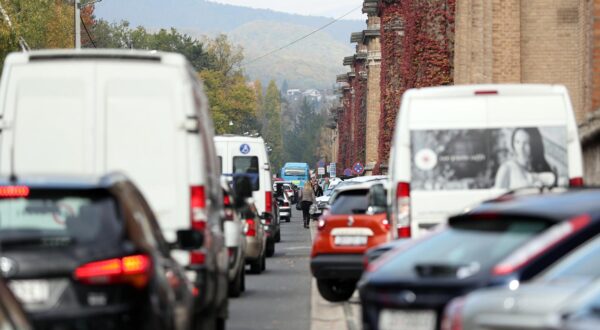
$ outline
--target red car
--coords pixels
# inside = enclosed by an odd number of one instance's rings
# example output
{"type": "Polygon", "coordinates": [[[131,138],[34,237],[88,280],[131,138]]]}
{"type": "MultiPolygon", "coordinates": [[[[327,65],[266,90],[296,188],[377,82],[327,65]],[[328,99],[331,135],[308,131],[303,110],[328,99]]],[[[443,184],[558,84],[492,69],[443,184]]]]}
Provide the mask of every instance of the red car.
{"type": "Polygon", "coordinates": [[[319,292],[324,299],[334,302],[347,300],[351,297],[362,274],[363,268],[363,254],[367,249],[390,241],[393,237],[393,231],[389,228],[394,228],[388,219],[387,212],[385,183],[379,182],[359,184],[341,188],[335,193],[331,200],[331,208],[325,212],[318,222],[318,230],[313,241],[311,256],[311,272],[316,279],[319,292]]]}

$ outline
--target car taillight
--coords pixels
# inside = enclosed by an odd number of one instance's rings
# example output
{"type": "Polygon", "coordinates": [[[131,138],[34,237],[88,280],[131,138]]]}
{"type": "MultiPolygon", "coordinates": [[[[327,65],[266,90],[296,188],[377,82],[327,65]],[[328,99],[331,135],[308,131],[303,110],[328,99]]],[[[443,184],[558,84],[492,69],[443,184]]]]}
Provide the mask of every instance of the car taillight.
{"type": "Polygon", "coordinates": [[[283,202],[283,206],[289,207],[289,203],[287,202],[283,202]]]}
{"type": "Polygon", "coordinates": [[[531,240],[495,266],[491,272],[495,275],[507,275],[521,268],[532,260],[563,240],[586,227],[589,223],[591,219],[589,215],[585,214],[559,224],[555,225],[539,236],[531,240]]]}
{"type": "Polygon", "coordinates": [[[573,177],[575,178],[570,178],[569,182],[569,186],[572,187],[582,187],[584,184],[583,178],[581,177],[573,177]]]}
{"type": "Polygon", "coordinates": [[[326,220],[322,218],[321,217],[318,221],[317,229],[319,230],[323,230],[325,228],[326,224],[326,220]]]}
{"type": "Polygon", "coordinates": [[[1,186],[0,189],[0,198],[19,198],[28,197],[30,192],[30,191],[29,187],[25,186],[1,186]]]}
{"type": "Polygon", "coordinates": [[[265,212],[270,213],[272,213],[272,192],[270,191],[266,191],[265,194],[265,212]]]}
{"type": "Polygon", "coordinates": [[[190,186],[190,214],[191,228],[202,231],[206,228],[207,215],[206,210],[206,199],[205,190],[204,186],[190,186]]]}
{"type": "Polygon", "coordinates": [[[128,284],[138,288],[142,288],[146,286],[149,281],[151,272],[151,260],[149,256],[143,255],[134,255],[126,257],[104,260],[87,263],[77,268],[74,273],[75,279],[85,284],[95,285],[118,284],[128,284]]]}
{"type": "Polygon", "coordinates": [[[224,206],[230,206],[231,204],[231,200],[229,196],[230,195],[224,194],[224,206]]]}
{"type": "Polygon", "coordinates": [[[462,314],[465,301],[465,297],[458,297],[451,300],[448,304],[444,310],[441,326],[440,330],[463,330],[462,321],[462,314]]]}
{"type": "Polygon", "coordinates": [[[396,195],[396,220],[398,231],[398,236],[402,238],[406,238],[411,237],[410,222],[410,183],[404,182],[399,182],[397,186],[396,195]]]}
{"type": "Polygon", "coordinates": [[[206,254],[203,252],[196,251],[190,253],[190,264],[195,265],[201,265],[205,264],[206,260],[206,254]]]}
{"type": "Polygon", "coordinates": [[[246,219],[246,225],[244,229],[246,237],[247,236],[253,237],[256,236],[256,222],[254,219],[250,218],[246,219]]]}
{"type": "Polygon", "coordinates": [[[382,224],[385,229],[385,230],[389,231],[390,227],[390,223],[388,219],[383,219],[382,222],[382,224]]]}

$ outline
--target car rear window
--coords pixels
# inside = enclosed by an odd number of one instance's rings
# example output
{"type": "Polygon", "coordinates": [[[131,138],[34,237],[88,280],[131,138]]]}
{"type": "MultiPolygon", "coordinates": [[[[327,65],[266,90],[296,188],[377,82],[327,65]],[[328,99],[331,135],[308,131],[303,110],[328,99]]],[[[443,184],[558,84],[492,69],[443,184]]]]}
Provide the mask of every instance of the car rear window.
{"type": "Polygon", "coordinates": [[[355,190],[344,192],[340,192],[335,199],[331,207],[331,214],[356,214],[365,213],[368,207],[368,200],[367,196],[368,190],[361,189],[359,190],[355,190]]]}
{"type": "Polygon", "coordinates": [[[593,239],[593,240],[576,250],[571,254],[547,270],[542,277],[545,280],[561,280],[583,278],[593,278],[600,277],[600,248],[600,235],[593,239]]]}
{"type": "Polygon", "coordinates": [[[252,184],[253,190],[255,191],[259,190],[259,184],[260,186],[259,177],[259,162],[258,157],[254,156],[237,156],[233,158],[233,176],[245,176],[249,178],[252,184]]]}
{"type": "Polygon", "coordinates": [[[41,190],[31,189],[28,198],[6,198],[0,199],[0,241],[2,245],[27,245],[32,244],[77,245],[114,246],[123,236],[124,228],[116,202],[106,190],[41,190]]]}
{"type": "Polygon", "coordinates": [[[408,249],[397,256],[381,267],[384,272],[386,268],[395,273],[412,274],[419,276],[434,276],[465,277],[474,275],[482,271],[486,272],[513,251],[550,226],[548,222],[538,220],[518,219],[487,219],[483,220],[464,221],[456,226],[452,226],[408,249]]]}

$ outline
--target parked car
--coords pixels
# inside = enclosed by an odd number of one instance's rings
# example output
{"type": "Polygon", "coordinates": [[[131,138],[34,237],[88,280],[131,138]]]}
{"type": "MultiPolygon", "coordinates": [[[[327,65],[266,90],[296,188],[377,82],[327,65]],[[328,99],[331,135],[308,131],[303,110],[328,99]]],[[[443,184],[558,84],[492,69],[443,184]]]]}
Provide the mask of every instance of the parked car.
{"type": "Polygon", "coordinates": [[[34,327],[40,329],[115,328],[166,329],[190,329],[193,325],[195,313],[193,284],[187,279],[184,269],[169,255],[174,247],[190,250],[201,248],[203,241],[202,233],[189,229],[177,232],[177,244],[170,244],[164,239],[157,220],[145,198],[131,181],[121,174],[110,174],[99,178],[21,177],[17,181],[0,180],[0,239],[2,271],[7,284],[25,308],[34,327]]]}
{"type": "Polygon", "coordinates": [[[479,288],[490,286],[510,286],[532,278],[561,257],[600,232],[600,190],[589,189],[555,193],[515,196],[506,195],[484,203],[467,212],[450,218],[448,224],[387,253],[368,266],[359,284],[364,329],[389,329],[399,327],[415,329],[436,329],[440,327],[442,311],[450,300],[479,288]]]}
{"type": "Polygon", "coordinates": [[[383,181],[387,180],[387,176],[379,175],[374,176],[364,176],[348,179],[344,181],[338,178],[333,178],[338,180],[332,180],[332,182],[336,182],[329,189],[325,190],[323,196],[317,197],[316,200],[316,207],[315,212],[311,215],[312,219],[318,219],[329,206],[330,205],[330,201],[333,196],[335,191],[348,186],[362,183],[378,181],[383,181]]]}
{"type": "Polygon", "coordinates": [[[365,269],[372,263],[380,257],[389,251],[397,249],[406,244],[411,243],[411,239],[396,239],[370,248],[364,253],[363,264],[365,269]]]}
{"type": "Polygon", "coordinates": [[[530,186],[583,186],[582,155],[577,126],[567,87],[558,85],[502,84],[498,85],[473,85],[451,86],[412,89],[403,94],[391,150],[389,169],[392,186],[388,197],[392,206],[391,217],[399,224],[398,231],[400,237],[417,237],[443,222],[451,215],[460,212],[465,208],[514,189],[530,186]]]}
{"type": "Polygon", "coordinates": [[[229,253],[229,285],[228,292],[230,297],[239,297],[241,292],[245,291],[245,269],[246,247],[246,239],[243,231],[245,221],[240,210],[236,208],[233,191],[226,177],[222,179],[224,206],[224,222],[225,244],[229,253]]]}
{"type": "Polygon", "coordinates": [[[267,234],[267,256],[272,256],[275,251],[275,243],[280,241],[280,225],[278,211],[278,205],[274,201],[270,169],[270,164],[266,147],[265,142],[262,137],[254,137],[229,134],[225,135],[215,136],[214,141],[221,166],[223,175],[230,176],[234,179],[241,176],[249,178],[252,186],[252,196],[260,217],[265,220],[266,226],[265,230],[267,234]]]}
{"type": "Polygon", "coordinates": [[[600,329],[600,257],[600,235],[592,239],[549,268],[542,274],[531,281],[521,284],[516,283],[510,288],[493,288],[478,290],[464,297],[455,298],[447,307],[442,324],[442,330],[455,329],[459,324],[463,330],[530,329],[562,329],[567,330],[600,329]]]}
{"type": "Polygon", "coordinates": [[[392,237],[386,211],[386,193],[382,183],[366,183],[351,186],[340,190],[332,205],[331,210],[318,221],[318,230],[313,240],[310,265],[312,274],[317,279],[317,287],[322,297],[333,302],[346,300],[351,297],[363,270],[363,252],[370,247],[390,241],[392,237]]]}
{"type": "Polygon", "coordinates": [[[266,269],[267,237],[265,227],[253,200],[251,184],[246,177],[242,176],[234,179],[233,185],[235,194],[235,205],[241,216],[244,220],[243,232],[246,238],[246,256],[245,261],[247,265],[250,265],[250,271],[255,274],[259,274],[266,269]]]}
{"type": "Polygon", "coordinates": [[[33,328],[20,303],[6,284],[4,280],[0,280],[0,329],[13,330],[31,330],[33,328]]]}
{"type": "Polygon", "coordinates": [[[293,196],[293,192],[291,186],[291,182],[281,181],[274,183],[275,199],[278,205],[280,221],[290,222],[292,214],[291,201],[291,197],[293,196]]]}
{"type": "Polygon", "coordinates": [[[193,228],[202,232],[209,243],[197,251],[173,251],[173,257],[188,269],[189,277],[197,287],[199,294],[196,298],[206,322],[224,324],[228,311],[228,256],[224,242],[222,221],[223,199],[217,160],[213,140],[213,127],[208,102],[201,83],[187,60],[180,54],[149,51],[94,49],[95,50],[49,50],[13,53],[6,58],[0,88],[0,116],[12,125],[10,130],[3,130],[0,142],[0,174],[8,176],[12,173],[34,173],[88,175],[99,176],[112,171],[126,173],[144,194],[155,212],[165,238],[174,241],[178,230],[193,228]]]}

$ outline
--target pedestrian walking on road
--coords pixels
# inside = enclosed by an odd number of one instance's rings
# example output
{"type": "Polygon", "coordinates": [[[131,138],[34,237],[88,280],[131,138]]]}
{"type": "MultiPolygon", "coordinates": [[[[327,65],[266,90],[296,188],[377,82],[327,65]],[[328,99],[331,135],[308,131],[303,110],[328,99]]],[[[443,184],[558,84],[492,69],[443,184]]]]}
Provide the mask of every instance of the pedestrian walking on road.
{"type": "Polygon", "coordinates": [[[300,198],[304,224],[304,228],[308,228],[310,221],[310,216],[309,211],[310,207],[316,200],[313,188],[311,183],[307,181],[304,186],[300,198]]]}

